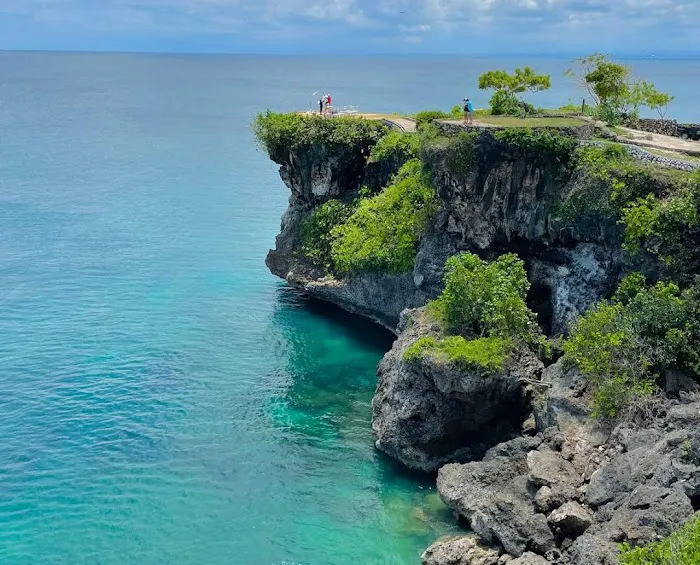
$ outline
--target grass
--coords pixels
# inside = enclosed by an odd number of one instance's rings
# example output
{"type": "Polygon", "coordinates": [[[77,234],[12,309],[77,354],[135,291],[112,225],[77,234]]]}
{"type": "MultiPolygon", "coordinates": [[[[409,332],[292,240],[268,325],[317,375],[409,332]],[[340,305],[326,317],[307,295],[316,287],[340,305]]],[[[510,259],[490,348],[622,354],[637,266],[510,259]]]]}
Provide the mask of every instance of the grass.
{"type": "Polygon", "coordinates": [[[582,119],[571,117],[541,117],[521,118],[510,116],[492,116],[477,116],[478,121],[486,124],[507,127],[576,127],[584,125],[586,121],[582,119]]]}
{"type": "Polygon", "coordinates": [[[403,357],[406,362],[414,362],[428,356],[439,362],[456,364],[461,370],[481,370],[488,374],[494,373],[503,370],[512,349],[512,342],[508,339],[493,337],[467,340],[461,336],[451,336],[439,340],[425,335],[405,350],[403,357]]]}
{"type": "Polygon", "coordinates": [[[650,153],[654,154],[658,156],[667,158],[676,159],[683,161],[691,162],[700,163],[700,157],[696,156],[692,156],[684,153],[678,152],[660,150],[654,148],[644,147],[644,149],[650,153]]]}

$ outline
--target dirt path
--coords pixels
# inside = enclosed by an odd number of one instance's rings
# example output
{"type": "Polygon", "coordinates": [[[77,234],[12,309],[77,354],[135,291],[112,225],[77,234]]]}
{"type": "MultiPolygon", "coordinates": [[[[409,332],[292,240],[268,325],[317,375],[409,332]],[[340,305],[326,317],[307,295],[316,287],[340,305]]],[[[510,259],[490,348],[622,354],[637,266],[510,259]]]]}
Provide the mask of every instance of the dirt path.
{"type": "Polygon", "coordinates": [[[700,156],[700,141],[685,140],[680,138],[658,134],[654,134],[625,127],[617,128],[623,132],[623,137],[630,142],[641,147],[648,147],[663,150],[680,152],[695,156],[700,156]]]}

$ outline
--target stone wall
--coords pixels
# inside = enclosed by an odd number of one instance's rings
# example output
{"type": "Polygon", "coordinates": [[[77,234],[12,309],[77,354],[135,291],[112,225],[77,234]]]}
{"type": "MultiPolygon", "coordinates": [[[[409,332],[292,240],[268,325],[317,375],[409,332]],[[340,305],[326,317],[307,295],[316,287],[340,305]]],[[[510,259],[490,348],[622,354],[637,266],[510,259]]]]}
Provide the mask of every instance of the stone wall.
{"type": "MultiPolygon", "coordinates": [[[[461,122],[442,120],[438,120],[434,122],[440,132],[446,135],[455,135],[467,131],[475,131],[480,132],[486,129],[494,130],[513,129],[508,127],[502,126],[491,125],[486,128],[481,125],[465,125],[461,122]]],[[[566,127],[556,126],[536,126],[531,129],[547,129],[554,130],[562,135],[572,136],[581,139],[588,139],[592,137],[595,130],[595,126],[593,122],[587,122],[577,126],[566,127]]]]}
{"type": "Polygon", "coordinates": [[[674,120],[652,119],[640,119],[636,120],[630,120],[625,124],[632,128],[651,133],[673,136],[678,136],[678,123],[674,120]]]}

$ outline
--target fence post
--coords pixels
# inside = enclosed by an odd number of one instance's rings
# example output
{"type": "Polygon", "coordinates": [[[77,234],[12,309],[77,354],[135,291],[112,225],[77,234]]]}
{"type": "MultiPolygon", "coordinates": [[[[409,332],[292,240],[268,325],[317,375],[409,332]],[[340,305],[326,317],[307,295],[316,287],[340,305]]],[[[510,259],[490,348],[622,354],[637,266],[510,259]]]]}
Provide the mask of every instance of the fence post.
{"type": "Polygon", "coordinates": [[[582,107],[581,111],[582,115],[586,115],[585,114],[586,101],[584,97],[582,100],[582,107]]]}

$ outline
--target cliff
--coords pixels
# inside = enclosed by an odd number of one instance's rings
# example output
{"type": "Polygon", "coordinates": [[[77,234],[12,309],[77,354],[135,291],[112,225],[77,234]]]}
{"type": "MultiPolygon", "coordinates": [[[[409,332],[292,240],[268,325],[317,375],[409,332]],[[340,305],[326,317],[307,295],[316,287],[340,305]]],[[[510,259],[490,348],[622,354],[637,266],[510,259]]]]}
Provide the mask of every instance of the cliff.
{"type": "Polygon", "coordinates": [[[512,130],[444,135],[429,130],[412,137],[366,126],[353,143],[343,143],[342,123],[308,125],[293,119],[296,135],[275,146],[261,136],[292,194],[275,247],[266,258],[269,270],[309,294],[380,322],[399,337],[380,365],[373,407],[373,430],[378,448],[413,469],[436,473],[439,495],[468,524],[479,539],[459,537],[438,542],[423,555],[424,563],[616,564],[619,542],[642,545],[660,539],[688,520],[700,503],[700,456],[695,456],[700,409],[695,393],[700,364],[696,344],[700,337],[700,288],[695,282],[700,258],[700,178],[639,163],[616,145],[582,146],[576,132],[512,130]]]}

